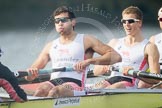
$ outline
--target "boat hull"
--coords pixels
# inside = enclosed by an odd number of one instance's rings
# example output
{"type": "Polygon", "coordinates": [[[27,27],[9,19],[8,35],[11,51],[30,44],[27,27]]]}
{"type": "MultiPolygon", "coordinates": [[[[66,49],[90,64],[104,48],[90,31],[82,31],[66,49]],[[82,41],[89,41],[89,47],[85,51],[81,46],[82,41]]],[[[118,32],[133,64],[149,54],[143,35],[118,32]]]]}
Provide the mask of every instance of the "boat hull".
{"type": "Polygon", "coordinates": [[[13,101],[3,102],[0,103],[0,108],[59,108],[57,107],[62,108],[121,108],[119,107],[126,108],[162,108],[162,94],[160,93],[138,93],[132,92],[134,93],[114,93],[102,94],[87,96],[76,97],[62,98],[55,99],[51,98],[46,98],[30,99],[29,101],[22,103],[18,103],[13,101]]]}

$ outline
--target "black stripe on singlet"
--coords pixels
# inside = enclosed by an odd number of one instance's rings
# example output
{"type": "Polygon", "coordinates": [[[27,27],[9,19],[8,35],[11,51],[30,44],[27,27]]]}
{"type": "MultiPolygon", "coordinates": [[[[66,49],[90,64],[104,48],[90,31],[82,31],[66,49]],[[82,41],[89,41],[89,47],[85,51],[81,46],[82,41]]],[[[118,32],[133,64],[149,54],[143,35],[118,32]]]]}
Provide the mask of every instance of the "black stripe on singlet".
{"type": "Polygon", "coordinates": [[[111,84],[118,83],[116,82],[126,81],[132,83],[132,79],[130,78],[119,76],[115,76],[107,79],[104,79],[109,82],[111,84]]]}
{"type": "Polygon", "coordinates": [[[54,85],[56,85],[54,86],[60,85],[67,82],[71,82],[75,83],[79,86],[81,87],[82,86],[81,81],[76,79],[63,77],[61,78],[57,78],[49,81],[54,85]]]}

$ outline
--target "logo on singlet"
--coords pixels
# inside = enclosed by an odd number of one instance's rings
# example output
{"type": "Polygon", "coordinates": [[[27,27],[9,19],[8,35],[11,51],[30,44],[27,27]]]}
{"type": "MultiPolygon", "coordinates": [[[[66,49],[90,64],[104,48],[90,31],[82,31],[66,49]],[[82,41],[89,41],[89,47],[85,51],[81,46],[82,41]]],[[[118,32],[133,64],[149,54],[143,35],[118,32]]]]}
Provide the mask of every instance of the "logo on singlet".
{"type": "Polygon", "coordinates": [[[55,46],[52,48],[56,49],[57,47],[57,45],[53,45],[55,46]]]}
{"type": "Polygon", "coordinates": [[[161,40],[160,40],[156,43],[160,44],[161,42],[161,40]]]}
{"type": "Polygon", "coordinates": [[[119,46],[118,49],[119,50],[123,47],[121,46],[119,46]]]}

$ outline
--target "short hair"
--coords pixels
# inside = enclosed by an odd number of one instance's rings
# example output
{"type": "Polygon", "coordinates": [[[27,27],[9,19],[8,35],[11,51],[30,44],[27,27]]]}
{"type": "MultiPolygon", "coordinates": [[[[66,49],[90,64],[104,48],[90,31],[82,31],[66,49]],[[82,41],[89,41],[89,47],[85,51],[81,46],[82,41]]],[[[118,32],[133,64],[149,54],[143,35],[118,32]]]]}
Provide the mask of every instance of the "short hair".
{"type": "Polygon", "coordinates": [[[137,19],[142,20],[143,20],[143,13],[142,12],[138,7],[134,6],[131,6],[127,7],[127,8],[123,10],[122,15],[127,14],[135,14],[137,19]]]}
{"type": "Polygon", "coordinates": [[[71,19],[76,18],[74,14],[69,8],[65,6],[60,6],[62,7],[58,7],[53,13],[53,17],[54,17],[61,14],[62,13],[68,13],[69,18],[71,19]]]}
{"type": "Polygon", "coordinates": [[[161,13],[162,15],[162,7],[161,7],[158,12],[158,16],[160,16],[161,13]]]}

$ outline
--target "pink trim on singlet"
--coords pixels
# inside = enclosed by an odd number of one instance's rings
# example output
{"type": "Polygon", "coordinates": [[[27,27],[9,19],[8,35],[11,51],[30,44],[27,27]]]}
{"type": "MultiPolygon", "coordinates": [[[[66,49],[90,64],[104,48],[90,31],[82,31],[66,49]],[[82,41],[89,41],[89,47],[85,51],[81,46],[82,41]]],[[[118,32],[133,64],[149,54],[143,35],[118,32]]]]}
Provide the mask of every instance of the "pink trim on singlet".
{"type": "MultiPolygon", "coordinates": [[[[81,83],[82,87],[81,85],[81,88],[83,91],[85,87],[85,77],[86,69],[83,73],[81,83]]],[[[86,60],[86,56],[84,54],[84,60],[86,60]]]]}
{"type": "MultiPolygon", "coordinates": [[[[148,59],[144,58],[141,63],[140,68],[139,66],[139,70],[143,70],[146,64],[147,64],[147,60],[148,59]]],[[[137,78],[133,78],[132,80],[132,84],[135,85],[136,85],[136,82],[137,78]]],[[[126,85],[127,87],[127,84],[126,85]]]]}
{"type": "Polygon", "coordinates": [[[147,63],[147,62],[146,58],[144,58],[139,68],[139,70],[142,70],[147,63]]]}

